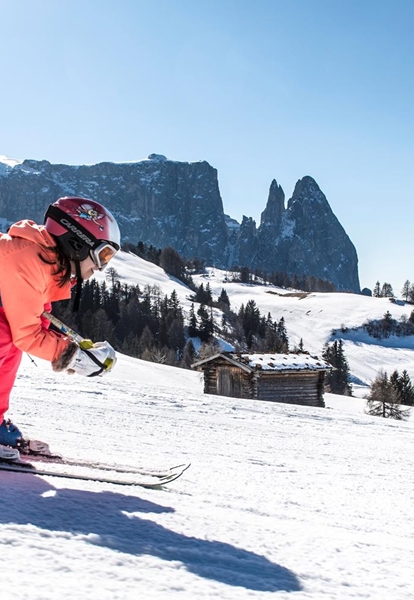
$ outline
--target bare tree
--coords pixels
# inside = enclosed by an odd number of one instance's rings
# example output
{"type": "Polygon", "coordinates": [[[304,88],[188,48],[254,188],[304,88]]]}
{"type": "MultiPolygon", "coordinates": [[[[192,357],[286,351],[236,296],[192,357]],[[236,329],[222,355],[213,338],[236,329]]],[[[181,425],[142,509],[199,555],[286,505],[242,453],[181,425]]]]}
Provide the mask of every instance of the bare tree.
{"type": "Polygon", "coordinates": [[[389,379],[385,371],[381,371],[374,380],[371,385],[370,393],[367,398],[367,413],[371,415],[386,418],[390,418],[398,420],[408,420],[410,413],[410,409],[402,409],[399,403],[399,396],[398,392],[389,379]]]}
{"type": "Polygon", "coordinates": [[[106,279],[110,281],[113,288],[115,285],[115,283],[120,281],[120,277],[118,272],[117,272],[115,268],[111,267],[107,267],[109,268],[106,271],[106,279]]]}

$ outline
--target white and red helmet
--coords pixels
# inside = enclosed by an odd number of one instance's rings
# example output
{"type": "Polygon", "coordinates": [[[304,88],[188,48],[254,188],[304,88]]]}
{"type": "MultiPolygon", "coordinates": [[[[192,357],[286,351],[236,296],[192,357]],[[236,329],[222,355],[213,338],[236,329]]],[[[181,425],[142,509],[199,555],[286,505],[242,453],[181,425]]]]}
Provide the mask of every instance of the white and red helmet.
{"type": "Polygon", "coordinates": [[[62,197],[48,207],[45,216],[45,226],[48,232],[54,236],[61,250],[70,260],[81,261],[90,256],[101,270],[105,268],[106,264],[120,248],[120,233],[118,225],[110,211],[97,202],[90,199],[79,197],[62,197]]]}

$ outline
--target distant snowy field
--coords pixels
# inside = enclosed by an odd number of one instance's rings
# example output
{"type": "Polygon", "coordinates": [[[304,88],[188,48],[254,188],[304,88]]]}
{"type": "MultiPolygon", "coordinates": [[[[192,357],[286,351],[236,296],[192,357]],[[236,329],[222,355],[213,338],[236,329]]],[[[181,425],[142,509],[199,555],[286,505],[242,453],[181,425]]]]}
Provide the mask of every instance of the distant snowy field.
{"type": "MultiPolygon", "coordinates": [[[[238,311],[242,305],[253,299],[265,317],[270,312],[274,320],[284,317],[291,350],[302,339],[306,350],[314,354],[320,355],[324,345],[329,340],[333,330],[338,330],[342,327],[350,329],[360,326],[369,319],[381,319],[388,310],[394,319],[398,320],[404,315],[408,318],[414,306],[402,303],[391,303],[387,298],[373,298],[355,294],[339,293],[335,294],[323,293],[300,294],[294,295],[293,291],[269,285],[263,286],[227,282],[232,273],[209,268],[206,276],[198,275],[193,278],[197,285],[209,283],[214,297],[218,297],[224,287],[228,295],[233,310],[238,311]]],[[[349,363],[355,386],[355,393],[361,396],[367,395],[369,385],[381,369],[387,371],[389,376],[396,368],[401,372],[406,369],[414,382],[414,336],[402,337],[393,337],[379,342],[361,332],[348,331],[340,334],[344,341],[345,354],[349,363]]],[[[112,263],[124,283],[138,284],[143,288],[147,285],[158,285],[164,294],[170,295],[174,288],[187,314],[191,305],[191,292],[184,284],[166,275],[164,271],[155,265],[130,254],[120,253],[112,263]]],[[[99,273],[96,279],[101,280],[105,277],[105,273],[99,273]]]]}
{"type": "MultiPolygon", "coordinates": [[[[193,464],[183,477],[161,491],[0,472],[0,554],[2,565],[1,600],[99,599],[104,600],[194,600],[202,599],[245,600],[275,598],[283,600],[406,600],[414,598],[412,567],[414,535],[412,475],[414,471],[413,422],[403,423],[365,416],[363,399],[326,395],[326,409],[304,407],[204,395],[201,374],[148,363],[120,355],[116,370],[106,377],[93,379],[55,375],[48,364],[36,359],[36,366],[25,356],[13,396],[10,417],[30,436],[46,439],[54,450],[73,456],[131,465],[166,466],[190,460],[193,464]]],[[[377,300],[345,294],[339,303],[334,296],[313,294],[302,300],[267,294],[264,287],[261,292],[276,319],[284,313],[288,330],[298,336],[302,319],[305,345],[316,352],[330,328],[357,321],[365,315],[405,309],[377,300]]],[[[383,347],[367,345],[365,364],[358,364],[357,350],[361,343],[349,340],[345,349],[361,381],[382,365],[383,347]]],[[[157,280],[165,293],[170,293],[159,269],[135,258],[135,273],[130,268],[131,257],[121,257],[115,267],[129,273],[132,282],[157,280]]],[[[258,299],[260,288],[238,286],[230,297],[233,307],[253,296],[263,313],[267,310],[258,299]]],[[[397,364],[398,348],[389,348],[390,364],[397,364]]],[[[189,304],[187,289],[179,285],[180,298],[189,304]]],[[[217,275],[216,290],[223,286],[217,275]]]]}

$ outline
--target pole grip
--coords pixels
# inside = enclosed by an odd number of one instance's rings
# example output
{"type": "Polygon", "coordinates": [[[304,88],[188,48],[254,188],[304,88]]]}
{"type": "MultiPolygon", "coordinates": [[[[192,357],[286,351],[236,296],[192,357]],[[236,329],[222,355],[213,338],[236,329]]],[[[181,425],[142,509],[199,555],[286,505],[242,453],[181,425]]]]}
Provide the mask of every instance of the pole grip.
{"type": "Polygon", "coordinates": [[[61,332],[79,344],[85,339],[72,329],[66,325],[59,319],[45,310],[42,314],[43,318],[44,317],[51,323],[61,332]]]}

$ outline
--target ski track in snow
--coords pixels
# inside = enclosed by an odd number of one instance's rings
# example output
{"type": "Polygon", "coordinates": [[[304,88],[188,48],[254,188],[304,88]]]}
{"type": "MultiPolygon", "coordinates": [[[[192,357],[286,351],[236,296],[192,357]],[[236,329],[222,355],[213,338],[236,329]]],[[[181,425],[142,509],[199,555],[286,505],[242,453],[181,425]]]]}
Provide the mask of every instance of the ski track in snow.
{"type": "MultiPolygon", "coordinates": [[[[412,568],[414,530],[412,476],[414,467],[413,420],[403,423],[365,416],[363,399],[325,395],[326,409],[311,408],[204,395],[201,374],[148,363],[120,355],[116,369],[108,377],[92,379],[54,375],[49,364],[36,359],[37,367],[25,356],[13,396],[9,416],[30,436],[46,439],[54,450],[74,458],[87,458],[126,465],[163,467],[191,460],[192,466],[181,478],[159,491],[0,472],[0,554],[3,571],[0,600],[95,599],[105,600],[168,599],[190,600],[210,598],[236,600],[276,598],[285,600],[414,599],[412,568]]],[[[369,354],[362,345],[347,343],[346,352],[356,365],[361,360],[359,375],[366,377],[368,356],[373,372],[385,355],[394,362],[396,349],[372,346],[369,354]]],[[[340,309],[329,305],[328,297],[322,310],[332,314],[340,309]]],[[[322,333],[314,326],[315,346],[322,333]]],[[[291,317],[289,326],[300,328],[291,317]]]]}

